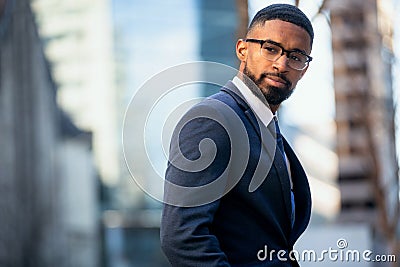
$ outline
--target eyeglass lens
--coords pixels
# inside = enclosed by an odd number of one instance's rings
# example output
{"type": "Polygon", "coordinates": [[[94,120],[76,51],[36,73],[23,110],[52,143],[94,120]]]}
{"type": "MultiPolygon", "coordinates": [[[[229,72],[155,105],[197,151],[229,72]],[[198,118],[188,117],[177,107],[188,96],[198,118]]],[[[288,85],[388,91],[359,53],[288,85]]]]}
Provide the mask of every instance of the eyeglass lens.
{"type": "Polygon", "coordinates": [[[266,58],[266,59],[274,62],[276,61],[285,53],[288,59],[288,65],[293,68],[296,69],[301,70],[305,68],[308,64],[308,60],[307,56],[306,56],[301,53],[294,51],[286,51],[282,54],[282,48],[276,45],[267,42],[266,41],[261,48],[261,52],[262,56],[266,58]]]}

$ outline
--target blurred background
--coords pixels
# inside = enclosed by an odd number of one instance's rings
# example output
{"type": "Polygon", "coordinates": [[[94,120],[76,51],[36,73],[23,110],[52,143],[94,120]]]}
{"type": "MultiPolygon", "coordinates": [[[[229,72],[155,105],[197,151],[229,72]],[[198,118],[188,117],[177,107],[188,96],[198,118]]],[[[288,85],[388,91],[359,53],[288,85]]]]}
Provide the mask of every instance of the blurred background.
{"type": "MultiPolygon", "coordinates": [[[[293,95],[280,110],[282,129],[302,161],[309,176],[313,200],[313,210],[311,224],[295,248],[320,250],[337,247],[336,242],[340,237],[346,239],[349,249],[370,250],[377,254],[396,255],[400,261],[399,188],[400,114],[398,109],[400,86],[399,74],[400,38],[400,0],[311,0],[289,1],[245,0],[171,0],[167,1],[113,0],[0,0],[0,266],[49,267],[95,267],[157,267],[170,266],[160,250],[159,231],[161,204],[144,193],[134,182],[124,162],[122,138],[124,113],[133,95],[145,81],[166,68],[186,62],[201,60],[214,61],[238,68],[234,43],[243,36],[249,21],[259,9],[274,2],[296,4],[313,20],[315,37],[310,68],[293,95]]],[[[336,262],[307,262],[303,266],[400,266],[396,263],[336,262]]],[[[214,92],[197,88],[191,97],[203,97],[214,92]]],[[[145,178],[150,171],[139,161],[139,174],[145,178]]],[[[165,157],[160,150],[160,160],[165,163],[165,157]]]]}

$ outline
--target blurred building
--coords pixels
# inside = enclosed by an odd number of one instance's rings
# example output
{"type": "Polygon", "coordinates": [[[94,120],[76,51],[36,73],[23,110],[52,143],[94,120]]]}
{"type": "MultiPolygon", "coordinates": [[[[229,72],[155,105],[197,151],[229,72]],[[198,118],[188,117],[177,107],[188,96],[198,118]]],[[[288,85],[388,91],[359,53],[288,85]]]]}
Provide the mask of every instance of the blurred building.
{"type": "MultiPolygon", "coordinates": [[[[178,0],[165,2],[155,1],[134,1],[113,0],[112,4],[116,81],[118,96],[117,100],[119,104],[117,112],[120,122],[124,120],[126,110],[132,98],[145,82],[154,75],[171,66],[192,60],[198,60],[198,26],[197,1],[182,1],[178,0]]],[[[159,227],[161,212],[161,204],[141,190],[133,180],[139,176],[151,184],[156,178],[148,158],[138,153],[138,148],[144,140],[133,140],[132,136],[129,143],[124,143],[123,149],[137,155],[133,161],[135,172],[127,168],[125,160],[120,161],[121,170],[118,183],[113,192],[112,203],[104,213],[103,217],[105,236],[105,254],[107,266],[134,266],[153,267],[169,266],[159,246],[159,227]]],[[[164,152],[157,150],[161,139],[156,129],[160,124],[161,117],[169,113],[163,109],[160,113],[155,112],[154,117],[156,121],[155,125],[149,125],[148,132],[150,154],[154,155],[154,161],[159,162],[163,169],[165,164],[164,152]]],[[[146,103],[136,103],[135,109],[137,112],[132,114],[126,127],[131,127],[131,131],[143,131],[144,127],[138,122],[151,114],[145,114],[141,105],[146,103]]],[[[148,92],[150,98],[157,92],[148,92]]]]}
{"type": "Polygon", "coordinates": [[[44,51],[52,66],[51,71],[58,88],[57,102],[77,126],[93,133],[93,147],[95,164],[99,171],[101,180],[108,186],[114,186],[118,181],[121,155],[119,151],[121,141],[118,129],[122,126],[117,122],[116,105],[116,92],[114,76],[112,27],[111,16],[111,3],[107,0],[77,0],[73,1],[51,0],[31,0],[39,30],[40,36],[44,44],[44,51]]]}
{"type": "MultiPolygon", "coordinates": [[[[132,98],[147,80],[169,67],[185,62],[198,60],[199,41],[198,32],[198,18],[197,1],[193,0],[183,2],[178,0],[161,3],[154,0],[145,2],[137,0],[128,1],[114,0],[113,5],[114,42],[116,63],[116,76],[118,96],[118,109],[119,121],[123,121],[126,110],[132,98]]],[[[120,161],[121,171],[117,192],[116,205],[120,208],[132,210],[150,209],[154,208],[160,210],[161,205],[146,194],[133,182],[133,178],[126,165],[126,161],[120,161]]],[[[148,164],[148,160],[137,153],[139,155],[135,159],[135,175],[142,177],[152,183],[154,179],[154,172],[150,171],[154,166],[148,164]]],[[[151,142],[147,142],[151,151],[156,151],[154,161],[165,165],[164,152],[157,150],[161,138],[157,134],[156,126],[150,126],[148,131],[151,142]]],[[[140,119],[149,115],[143,113],[142,103],[136,103],[135,109],[138,111],[129,119],[132,123],[132,131],[144,131],[143,125],[138,124],[140,119]]],[[[138,151],[139,141],[133,139],[131,143],[124,143],[124,150],[138,151]]],[[[157,123],[160,124],[160,118],[168,112],[164,110],[156,115],[157,123]]],[[[148,92],[150,98],[157,92],[148,92]]]]}
{"type": "Polygon", "coordinates": [[[56,103],[57,87],[50,72],[50,66],[45,58],[29,0],[7,0],[0,3],[0,144],[1,148],[0,157],[0,266],[31,267],[75,266],[90,267],[99,266],[99,235],[98,204],[97,200],[98,188],[96,171],[93,164],[91,146],[91,133],[78,129],[56,103]]]}
{"type": "MultiPolygon", "coordinates": [[[[123,114],[132,97],[148,79],[169,67],[187,62],[199,60],[210,60],[230,65],[235,67],[236,63],[234,54],[236,23],[237,15],[235,1],[230,0],[218,1],[169,1],[164,3],[157,1],[133,1],[113,0],[113,10],[114,32],[117,78],[120,106],[119,114],[123,114]]],[[[153,199],[134,184],[131,174],[143,177],[150,183],[154,180],[154,172],[149,170],[155,166],[150,165],[147,158],[140,158],[139,154],[134,162],[135,172],[129,173],[124,161],[121,169],[120,184],[115,192],[118,196],[114,206],[117,210],[106,211],[104,215],[107,258],[107,265],[112,266],[146,266],[150,267],[169,266],[160,249],[159,242],[159,227],[161,211],[161,204],[153,199]]],[[[149,157],[154,155],[153,161],[161,167],[159,172],[162,176],[166,166],[166,158],[158,143],[160,139],[158,125],[150,125],[147,131],[149,135],[149,157]]],[[[212,93],[199,88],[183,88],[173,101],[177,101],[179,105],[185,100],[212,93]]],[[[140,102],[135,108],[138,112],[130,117],[132,131],[143,131],[138,122],[143,117],[150,115],[141,112],[140,102]]],[[[137,147],[142,140],[134,140],[124,144],[124,150],[138,151],[137,147]]],[[[162,117],[168,115],[171,110],[161,110],[156,117],[161,118],[154,124],[162,124],[162,117]]],[[[177,105],[169,105],[175,109],[177,105]]],[[[148,92],[150,97],[153,92],[148,92]]]]}
{"type": "MultiPolygon", "coordinates": [[[[199,48],[201,60],[221,63],[237,69],[239,63],[236,57],[235,51],[236,43],[238,36],[238,29],[240,25],[239,14],[237,4],[238,2],[245,3],[248,1],[225,0],[217,1],[198,1],[199,13],[199,28],[200,46],[199,48]]],[[[204,85],[202,90],[203,95],[207,96],[217,92],[220,88],[217,86],[204,85]]],[[[203,69],[203,75],[205,80],[212,80],[211,77],[215,76],[215,73],[209,73],[207,69],[203,69]]],[[[247,4],[243,7],[247,15],[247,4]]],[[[240,36],[240,38],[244,38],[244,36],[240,36]]]]}

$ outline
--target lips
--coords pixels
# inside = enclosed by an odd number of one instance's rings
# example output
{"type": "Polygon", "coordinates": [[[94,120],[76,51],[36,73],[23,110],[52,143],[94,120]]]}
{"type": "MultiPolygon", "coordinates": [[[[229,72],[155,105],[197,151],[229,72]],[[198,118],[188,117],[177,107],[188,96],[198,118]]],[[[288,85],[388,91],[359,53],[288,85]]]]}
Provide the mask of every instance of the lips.
{"type": "Polygon", "coordinates": [[[278,76],[272,75],[266,75],[266,79],[270,81],[268,82],[272,84],[271,85],[278,87],[286,86],[288,85],[288,81],[285,80],[285,79],[278,76]]]}

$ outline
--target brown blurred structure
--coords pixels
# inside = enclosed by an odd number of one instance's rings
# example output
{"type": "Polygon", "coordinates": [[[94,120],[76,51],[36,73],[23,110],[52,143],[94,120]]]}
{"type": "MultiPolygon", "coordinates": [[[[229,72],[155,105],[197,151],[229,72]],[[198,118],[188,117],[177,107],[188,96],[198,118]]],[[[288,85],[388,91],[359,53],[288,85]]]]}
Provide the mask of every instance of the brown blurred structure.
{"type": "Polygon", "coordinates": [[[339,159],[339,184],[341,192],[341,211],[338,221],[342,223],[370,223],[373,236],[375,253],[394,254],[399,255],[396,245],[399,240],[397,233],[399,214],[399,188],[398,165],[396,158],[395,144],[394,111],[391,64],[393,59],[392,40],[393,24],[390,17],[382,7],[384,1],[370,0],[337,0],[328,2],[331,19],[334,65],[334,81],[336,104],[337,139],[337,151],[339,159]]]}
{"type": "Polygon", "coordinates": [[[246,37],[247,30],[249,21],[248,8],[248,1],[246,0],[236,0],[237,11],[239,20],[238,22],[236,34],[237,39],[244,38],[246,37]]]}

